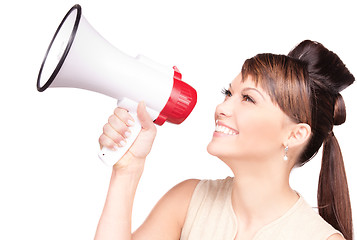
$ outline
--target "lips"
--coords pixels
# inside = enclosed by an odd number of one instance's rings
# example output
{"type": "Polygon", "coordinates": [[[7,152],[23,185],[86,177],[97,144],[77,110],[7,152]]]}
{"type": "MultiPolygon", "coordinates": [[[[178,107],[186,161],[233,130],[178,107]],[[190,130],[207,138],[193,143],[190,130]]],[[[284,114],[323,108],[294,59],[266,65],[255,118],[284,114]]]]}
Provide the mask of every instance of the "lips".
{"type": "Polygon", "coordinates": [[[237,130],[233,129],[222,123],[218,121],[216,121],[215,131],[216,133],[220,133],[222,134],[234,136],[239,134],[239,132],[237,130]]]}

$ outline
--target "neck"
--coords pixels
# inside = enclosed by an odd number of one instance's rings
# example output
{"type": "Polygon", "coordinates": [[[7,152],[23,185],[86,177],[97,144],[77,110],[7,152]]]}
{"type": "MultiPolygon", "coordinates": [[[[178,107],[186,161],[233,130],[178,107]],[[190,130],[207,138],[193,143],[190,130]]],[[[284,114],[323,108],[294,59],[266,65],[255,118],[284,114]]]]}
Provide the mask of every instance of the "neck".
{"type": "Polygon", "coordinates": [[[290,168],[282,166],[280,165],[287,164],[281,161],[257,161],[259,162],[249,161],[243,162],[235,161],[235,166],[230,166],[235,176],[232,193],[232,202],[234,210],[241,227],[246,228],[257,228],[257,226],[261,227],[284,215],[296,202],[299,198],[295,191],[291,189],[289,182],[290,168]],[[284,172],[280,170],[284,168],[284,172]]]}

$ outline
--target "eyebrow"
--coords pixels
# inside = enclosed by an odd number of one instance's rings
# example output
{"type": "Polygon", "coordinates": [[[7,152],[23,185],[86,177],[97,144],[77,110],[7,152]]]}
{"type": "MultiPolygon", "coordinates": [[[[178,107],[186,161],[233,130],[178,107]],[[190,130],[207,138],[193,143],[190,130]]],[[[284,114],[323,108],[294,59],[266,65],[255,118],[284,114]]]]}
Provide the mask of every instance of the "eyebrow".
{"type": "Polygon", "coordinates": [[[243,89],[243,91],[246,90],[244,91],[251,90],[256,91],[265,101],[265,98],[261,92],[257,89],[255,88],[247,87],[243,89]]]}

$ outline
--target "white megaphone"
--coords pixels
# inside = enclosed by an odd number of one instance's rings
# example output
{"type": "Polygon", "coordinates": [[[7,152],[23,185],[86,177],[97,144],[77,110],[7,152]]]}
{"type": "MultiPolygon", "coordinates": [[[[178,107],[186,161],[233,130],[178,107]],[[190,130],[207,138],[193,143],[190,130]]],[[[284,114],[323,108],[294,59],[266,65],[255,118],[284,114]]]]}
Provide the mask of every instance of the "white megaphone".
{"type": "Polygon", "coordinates": [[[114,151],[104,148],[100,151],[99,156],[106,165],[113,166],[125,153],[135,140],[141,129],[140,123],[136,115],[137,106],[140,101],[145,101],[149,113],[155,123],[161,125],[166,121],[177,124],[183,122],[193,110],[197,100],[197,94],[194,88],[181,81],[181,74],[176,67],[166,67],[156,63],[143,56],[131,57],[121,52],[102,37],[87,21],[83,16],[80,5],[75,5],[67,13],[60,24],[50,44],[40,69],[37,81],[37,89],[41,92],[50,87],[67,87],[84,89],[104,94],[118,100],[118,106],[127,109],[135,120],[135,126],[130,128],[132,134],[127,140],[126,146],[114,151]]]}

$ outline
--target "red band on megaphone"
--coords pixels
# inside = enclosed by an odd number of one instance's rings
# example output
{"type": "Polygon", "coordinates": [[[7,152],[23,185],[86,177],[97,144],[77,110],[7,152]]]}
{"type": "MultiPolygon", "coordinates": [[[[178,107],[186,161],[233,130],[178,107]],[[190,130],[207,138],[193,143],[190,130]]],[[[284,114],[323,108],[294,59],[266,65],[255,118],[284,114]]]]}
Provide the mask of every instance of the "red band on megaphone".
{"type": "Polygon", "coordinates": [[[189,115],[192,111],[197,101],[197,94],[196,90],[185,82],[181,81],[182,77],[181,73],[179,71],[175,65],[174,70],[174,76],[173,78],[174,82],[172,91],[168,101],[163,109],[157,118],[154,122],[159,125],[161,125],[166,121],[173,123],[178,124],[182,123],[189,115]]]}

